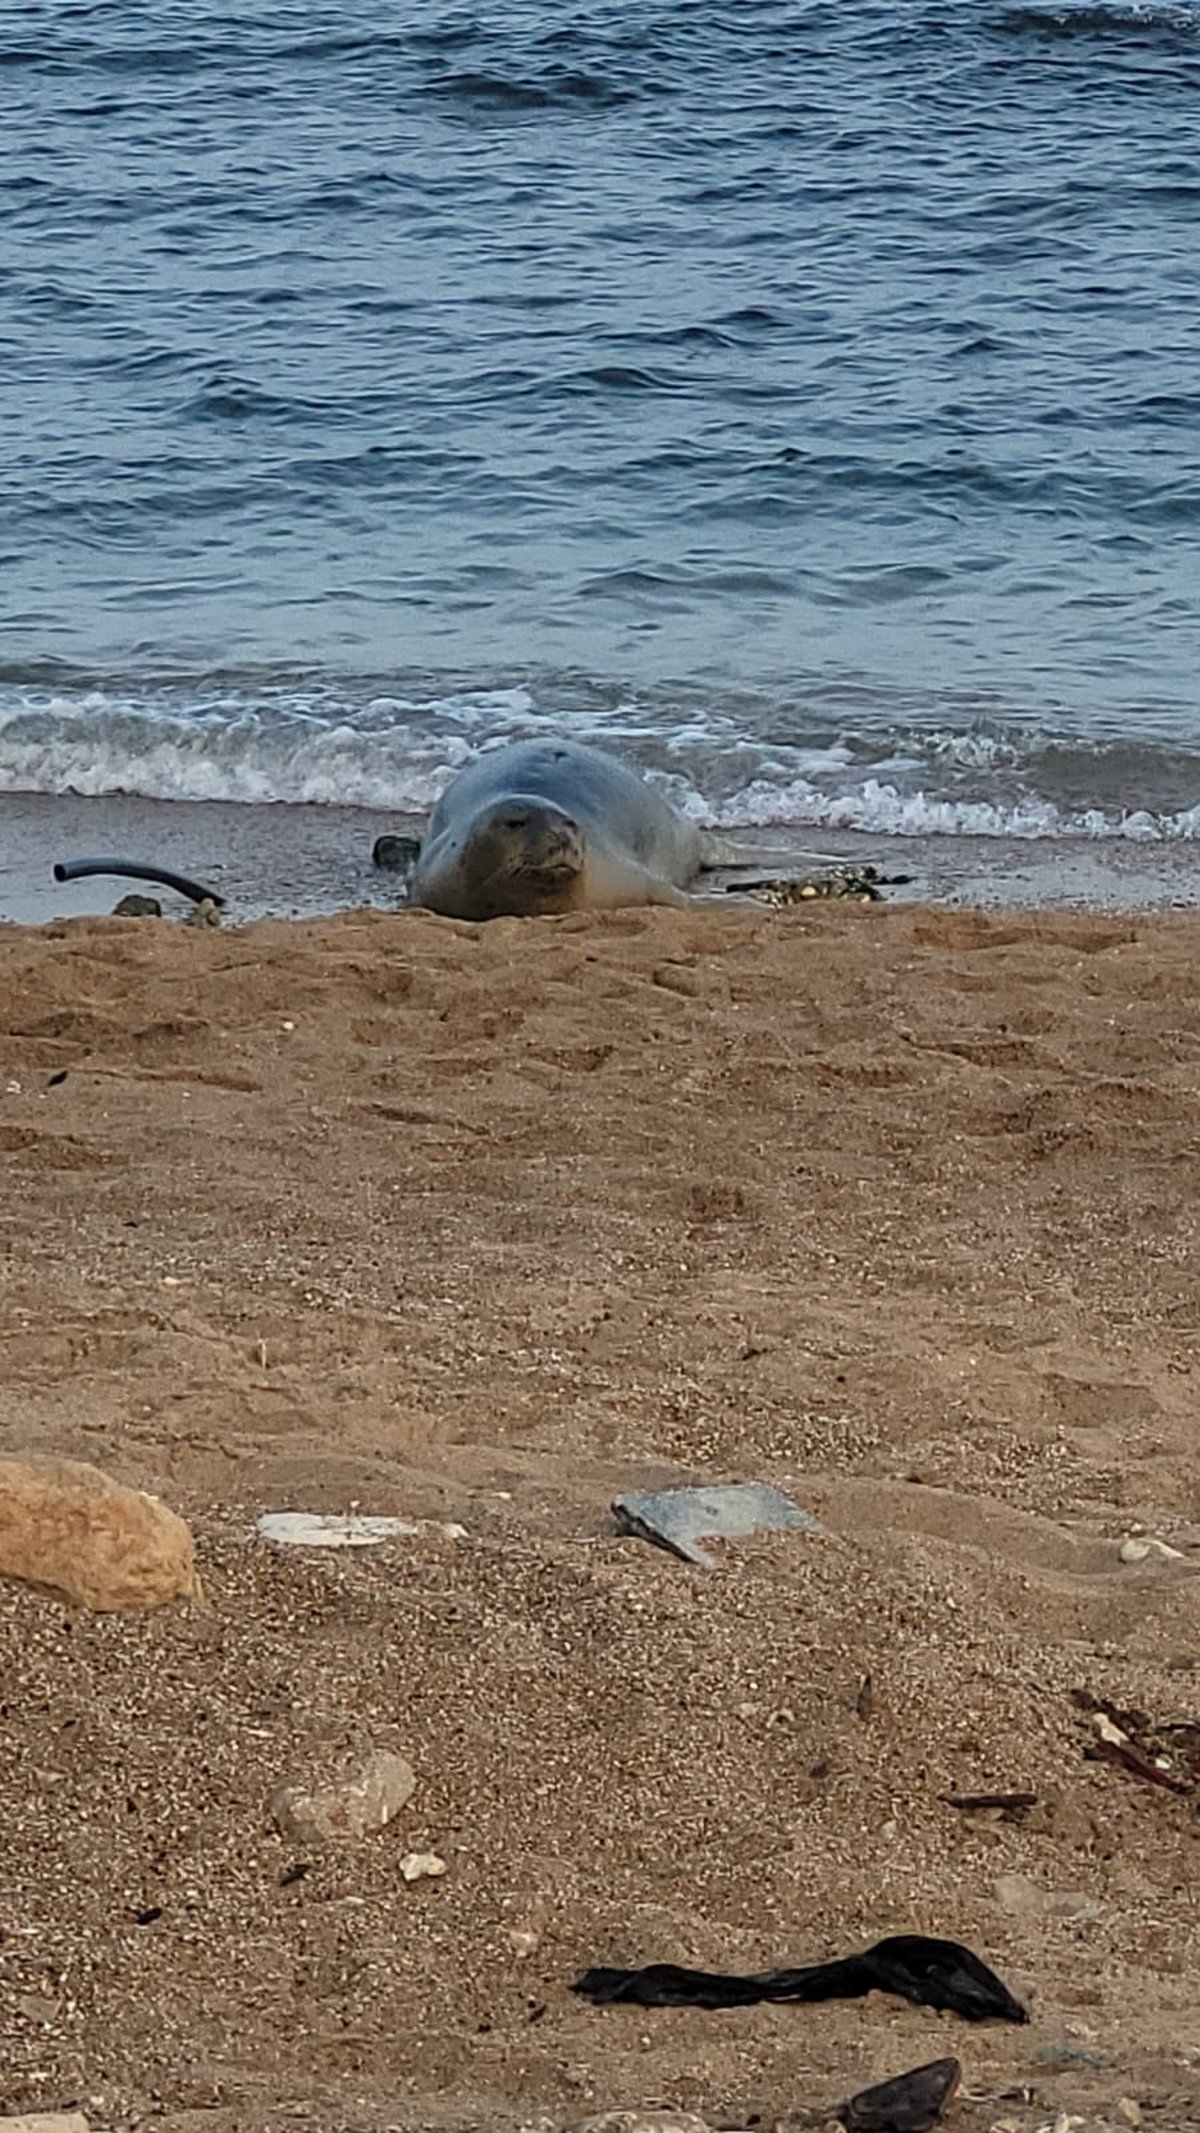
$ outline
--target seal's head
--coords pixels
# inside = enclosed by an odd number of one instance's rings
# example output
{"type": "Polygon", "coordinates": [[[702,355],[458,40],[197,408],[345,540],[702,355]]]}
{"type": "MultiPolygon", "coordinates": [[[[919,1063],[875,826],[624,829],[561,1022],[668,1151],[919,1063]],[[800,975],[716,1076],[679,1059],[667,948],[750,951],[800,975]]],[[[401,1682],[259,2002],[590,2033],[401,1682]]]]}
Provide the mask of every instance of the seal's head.
{"type": "Polygon", "coordinates": [[[583,836],[577,821],[562,808],[536,797],[511,796],[497,801],[475,816],[461,857],[477,897],[491,906],[491,915],[524,916],[568,910],[586,860],[583,836]]]}

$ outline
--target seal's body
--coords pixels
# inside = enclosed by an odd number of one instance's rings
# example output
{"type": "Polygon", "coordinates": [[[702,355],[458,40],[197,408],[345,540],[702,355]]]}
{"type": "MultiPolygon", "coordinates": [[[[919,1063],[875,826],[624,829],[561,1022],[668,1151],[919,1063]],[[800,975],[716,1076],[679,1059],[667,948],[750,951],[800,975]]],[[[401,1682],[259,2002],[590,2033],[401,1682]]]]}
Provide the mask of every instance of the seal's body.
{"type": "Polygon", "coordinates": [[[633,769],[598,749],[564,739],[522,741],[486,752],[453,779],[436,806],[412,877],[411,902],[448,916],[471,920],[550,914],[642,904],[686,904],[683,887],[705,863],[701,833],[633,769]]]}

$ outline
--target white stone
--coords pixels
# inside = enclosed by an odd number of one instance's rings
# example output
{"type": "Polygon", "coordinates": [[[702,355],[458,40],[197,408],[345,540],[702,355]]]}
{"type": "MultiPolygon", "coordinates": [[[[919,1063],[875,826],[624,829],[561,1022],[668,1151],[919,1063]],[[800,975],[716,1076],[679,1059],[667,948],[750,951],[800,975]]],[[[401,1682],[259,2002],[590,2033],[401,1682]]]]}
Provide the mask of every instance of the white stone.
{"type": "Polygon", "coordinates": [[[362,1516],[354,1513],[336,1514],[317,1514],[301,1512],[263,1513],[256,1521],[256,1530],[261,1537],[280,1545],[332,1548],[361,1548],[381,1545],[396,1538],[417,1536],[432,1529],[450,1540],[466,1538],[466,1529],[458,1523],[432,1520],[411,1521],[385,1516],[362,1516]]]}
{"type": "Polygon", "coordinates": [[[447,1871],[447,1862],[434,1852],[409,1852],[400,1860],[400,1871],[405,1881],[411,1883],[424,1878],[435,1878],[443,1876],[447,1871]]]}

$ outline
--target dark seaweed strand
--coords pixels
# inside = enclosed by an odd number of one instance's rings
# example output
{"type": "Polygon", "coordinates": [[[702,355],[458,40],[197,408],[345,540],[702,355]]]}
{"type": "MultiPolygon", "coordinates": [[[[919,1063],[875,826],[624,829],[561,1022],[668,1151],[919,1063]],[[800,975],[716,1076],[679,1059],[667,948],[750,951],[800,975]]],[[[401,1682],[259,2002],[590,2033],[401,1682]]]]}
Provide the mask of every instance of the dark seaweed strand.
{"type": "Polygon", "coordinates": [[[223,895],[167,868],[120,858],[102,857],[55,863],[53,869],[54,882],[61,883],[96,875],[107,875],[137,879],[167,886],[197,903],[208,901],[219,907],[226,903],[223,895]]]}
{"type": "Polygon", "coordinates": [[[599,2004],[690,2005],[719,2009],[770,2001],[810,2004],[836,1998],[858,1998],[876,1990],[975,2021],[992,2019],[1023,2023],[1029,2019],[1025,2010],[987,1965],[959,1943],[920,1936],[894,1936],[864,1953],[819,1964],[747,1975],[713,1973],[659,1964],[636,1970],[596,1968],[584,1972],[571,1989],[599,2004]]]}

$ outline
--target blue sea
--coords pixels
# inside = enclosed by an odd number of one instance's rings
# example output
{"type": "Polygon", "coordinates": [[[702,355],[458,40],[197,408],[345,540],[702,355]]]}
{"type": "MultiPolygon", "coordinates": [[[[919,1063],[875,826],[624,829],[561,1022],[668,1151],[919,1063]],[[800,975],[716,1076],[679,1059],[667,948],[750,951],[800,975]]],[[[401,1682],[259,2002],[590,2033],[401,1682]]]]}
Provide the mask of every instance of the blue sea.
{"type": "Polygon", "coordinates": [[[1200,0],[657,0],[331,5],[328,0],[30,0],[0,6],[0,788],[421,809],[483,741],[558,727],[623,748],[707,821],[973,834],[1200,836],[1200,0]]]}

